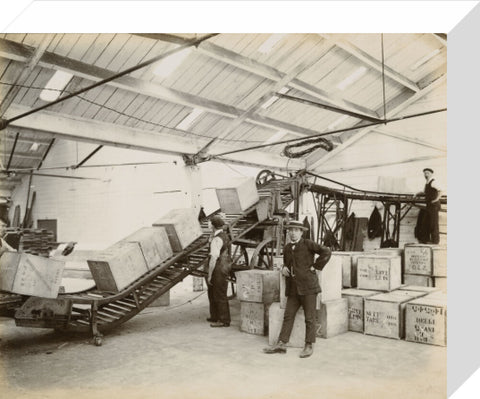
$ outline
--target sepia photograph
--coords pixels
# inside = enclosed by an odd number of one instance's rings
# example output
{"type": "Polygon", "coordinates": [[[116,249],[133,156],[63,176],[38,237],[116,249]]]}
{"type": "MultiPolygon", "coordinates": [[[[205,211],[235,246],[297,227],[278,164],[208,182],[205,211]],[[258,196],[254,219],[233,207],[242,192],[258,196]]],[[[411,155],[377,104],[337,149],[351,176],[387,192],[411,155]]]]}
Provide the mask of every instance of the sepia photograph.
{"type": "Polygon", "coordinates": [[[300,28],[238,33],[215,29],[183,33],[163,29],[126,32],[55,32],[42,23],[42,31],[3,31],[0,35],[0,393],[6,398],[206,398],[238,399],[289,398],[372,398],[447,399],[447,280],[448,195],[447,150],[447,70],[448,32],[388,32],[344,33],[300,28]]]}

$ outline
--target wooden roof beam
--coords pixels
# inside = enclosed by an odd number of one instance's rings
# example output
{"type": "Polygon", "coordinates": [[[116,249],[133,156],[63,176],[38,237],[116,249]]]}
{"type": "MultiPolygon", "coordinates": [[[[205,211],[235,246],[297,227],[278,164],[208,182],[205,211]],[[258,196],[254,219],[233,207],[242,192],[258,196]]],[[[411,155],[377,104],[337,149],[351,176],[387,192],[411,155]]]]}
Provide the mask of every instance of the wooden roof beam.
{"type": "MultiPolygon", "coordinates": [[[[244,56],[209,42],[202,42],[197,48],[198,51],[207,56],[218,60],[227,64],[267,79],[277,82],[284,78],[286,74],[266,64],[263,64],[253,59],[244,56]]],[[[379,114],[365,107],[342,99],[341,98],[300,80],[294,77],[288,84],[288,86],[305,94],[311,96],[312,100],[320,100],[326,104],[370,117],[375,119],[379,118],[379,114]]],[[[147,37],[152,39],[172,42],[185,41],[185,39],[172,35],[156,34],[140,34],[140,36],[147,37]]],[[[331,47],[335,47],[333,43],[331,47]]]]}
{"type": "Polygon", "coordinates": [[[417,84],[386,65],[382,66],[382,62],[373,57],[346,40],[342,39],[337,36],[329,34],[321,34],[321,36],[335,44],[335,45],[353,56],[365,64],[379,72],[381,75],[383,68],[386,76],[400,84],[415,92],[421,91],[417,84]]]}
{"type": "MultiPolygon", "coordinates": [[[[194,95],[167,88],[158,84],[127,76],[122,76],[107,83],[110,86],[148,96],[192,108],[199,108],[214,114],[234,119],[246,112],[240,109],[194,95]]],[[[43,67],[62,70],[92,81],[99,81],[112,76],[114,72],[78,61],[57,55],[46,51],[38,64],[43,67]]],[[[282,130],[307,136],[319,133],[317,131],[304,128],[270,118],[251,115],[247,121],[255,125],[269,128],[276,131],[282,130]]],[[[2,39],[0,39],[0,56],[11,59],[24,60],[32,53],[32,47],[2,39]]]]}
{"type": "MultiPolygon", "coordinates": [[[[60,138],[116,147],[146,151],[156,153],[165,153],[179,155],[197,153],[208,140],[201,138],[193,140],[189,137],[181,137],[166,133],[154,132],[83,118],[65,115],[49,111],[43,110],[12,122],[14,126],[19,128],[34,129],[41,133],[46,132],[60,138]]],[[[222,157],[222,161],[258,167],[267,167],[279,170],[286,170],[287,158],[274,154],[256,151],[252,151],[248,153],[234,154],[222,157]]],[[[7,117],[30,111],[30,108],[13,103],[7,112],[7,117]]],[[[291,160],[288,167],[302,169],[305,165],[303,160],[291,160]]],[[[218,150],[227,152],[236,148],[231,146],[219,145],[218,150]]]]}
{"type": "Polygon", "coordinates": [[[32,71],[38,63],[41,58],[51,42],[55,34],[45,34],[42,40],[37,47],[27,59],[26,63],[20,73],[15,80],[14,84],[9,89],[5,98],[1,101],[0,106],[0,117],[2,117],[22,87],[19,87],[24,84],[27,80],[32,71]]]}
{"type": "MultiPolygon", "coordinates": [[[[330,152],[324,155],[317,151],[311,154],[306,161],[308,170],[317,170],[320,172],[322,171],[317,169],[337,154],[350,146],[374,129],[376,127],[370,127],[362,129],[360,127],[357,132],[346,132],[340,135],[340,140],[345,137],[350,137],[343,143],[330,152]]],[[[444,83],[446,82],[446,73],[439,77],[428,86],[416,93],[412,94],[412,92],[408,90],[408,95],[404,94],[407,90],[391,100],[387,105],[389,119],[390,118],[394,117],[414,103],[416,101],[444,83]]]]}
{"type": "Polygon", "coordinates": [[[362,165],[353,166],[349,166],[344,168],[337,168],[322,170],[322,174],[336,173],[340,173],[350,171],[355,171],[363,169],[369,169],[397,165],[408,163],[415,162],[430,160],[444,158],[446,158],[446,154],[439,154],[441,155],[424,156],[420,157],[416,157],[395,161],[379,163],[373,163],[362,165]]]}
{"type": "MultiPolygon", "coordinates": [[[[20,158],[38,161],[39,160],[41,160],[42,156],[24,152],[18,152],[16,151],[13,156],[12,160],[14,160],[16,158],[20,158]]],[[[3,150],[1,151],[0,152],[0,156],[7,156],[11,154],[7,151],[3,150]]]]}

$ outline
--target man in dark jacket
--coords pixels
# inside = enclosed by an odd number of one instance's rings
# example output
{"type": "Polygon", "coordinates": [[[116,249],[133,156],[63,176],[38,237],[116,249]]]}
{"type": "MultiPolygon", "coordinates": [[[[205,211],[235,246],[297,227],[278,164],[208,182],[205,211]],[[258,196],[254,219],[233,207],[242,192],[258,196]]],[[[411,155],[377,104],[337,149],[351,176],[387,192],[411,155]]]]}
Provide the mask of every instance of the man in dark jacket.
{"type": "Polygon", "coordinates": [[[287,298],[287,302],[278,343],[272,347],[263,349],[265,353],[286,353],[286,344],[288,343],[298,309],[303,306],[306,327],[305,346],[300,354],[301,358],[312,356],[313,347],[316,337],[316,305],[317,295],[320,291],[319,281],[316,270],[322,270],[330,258],[331,252],[329,248],[320,245],[311,240],[302,238],[302,233],[306,229],[301,222],[293,221],[287,224],[287,228],[292,241],[284,247],[284,265],[281,272],[286,278],[285,294],[287,298]],[[320,255],[314,263],[315,254],[320,255]]]}

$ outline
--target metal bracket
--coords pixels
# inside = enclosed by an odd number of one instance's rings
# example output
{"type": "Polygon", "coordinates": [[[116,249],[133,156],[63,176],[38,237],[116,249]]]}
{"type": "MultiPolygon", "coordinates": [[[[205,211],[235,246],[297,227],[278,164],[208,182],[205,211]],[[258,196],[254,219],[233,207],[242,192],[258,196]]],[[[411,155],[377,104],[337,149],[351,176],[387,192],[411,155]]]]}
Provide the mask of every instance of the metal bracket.
{"type": "Polygon", "coordinates": [[[187,166],[191,166],[196,165],[199,163],[205,162],[210,160],[212,155],[208,155],[201,153],[197,154],[183,154],[182,156],[183,160],[187,166]]]}

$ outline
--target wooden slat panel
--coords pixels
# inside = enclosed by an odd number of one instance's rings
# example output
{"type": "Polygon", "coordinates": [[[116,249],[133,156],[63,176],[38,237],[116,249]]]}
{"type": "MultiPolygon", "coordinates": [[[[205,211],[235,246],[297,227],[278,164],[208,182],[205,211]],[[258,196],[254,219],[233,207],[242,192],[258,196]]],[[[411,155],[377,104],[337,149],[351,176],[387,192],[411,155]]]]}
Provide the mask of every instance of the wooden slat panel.
{"type": "Polygon", "coordinates": [[[142,119],[143,115],[148,111],[149,107],[153,105],[155,101],[147,96],[139,95],[136,99],[131,105],[126,112],[132,116],[127,118],[122,122],[127,126],[136,126],[139,121],[137,119],[142,119]]]}
{"type": "Polygon", "coordinates": [[[60,33],[55,35],[52,41],[47,49],[47,51],[52,52],[54,52],[56,47],[57,47],[62,38],[63,38],[64,34],[60,34],[60,33]]]}
{"type": "MultiPolygon", "coordinates": [[[[17,103],[21,104],[23,102],[24,98],[28,97],[30,90],[26,88],[21,88],[15,97],[13,103],[17,103]]],[[[40,73],[41,72],[41,68],[36,67],[29,76],[26,80],[24,84],[26,86],[32,86],[34,82],[40,73]]]]}
{"type": "Polygon", "coordinates": [[[83,57],[81,61],[90,64],[94,64],[99,58],[114,38],[116,34],[105,34],[105,33],[97,36],[96,38],[83,57]]]}

